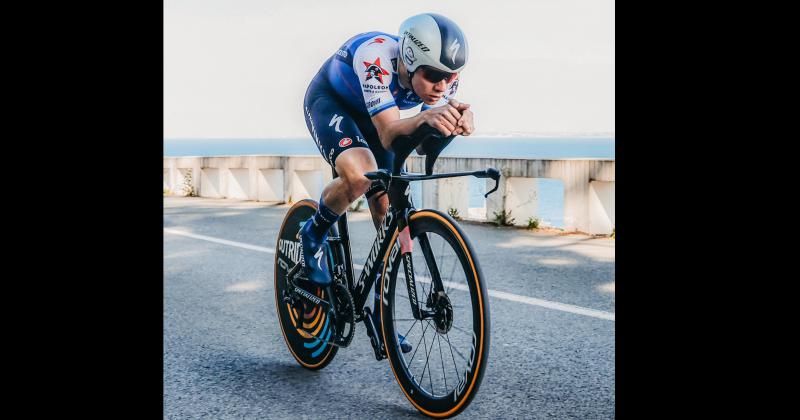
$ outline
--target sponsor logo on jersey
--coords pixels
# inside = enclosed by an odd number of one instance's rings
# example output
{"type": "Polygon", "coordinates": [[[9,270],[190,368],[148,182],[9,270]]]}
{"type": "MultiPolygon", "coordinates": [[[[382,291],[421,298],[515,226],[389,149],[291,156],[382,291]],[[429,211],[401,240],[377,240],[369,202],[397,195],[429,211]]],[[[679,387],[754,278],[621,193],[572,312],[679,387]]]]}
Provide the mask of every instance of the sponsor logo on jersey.
{"type": "Polygon", "coordinates": [[[370,44],[377,43],[382,44],[385,40],[384,38],[377,38],[368,44],[366,45],[372,45],[370,44]]]}
{"type": "Polygon", "coordinates": [[[374,78],[378,80],[383,85],[383,75],[389,75],[390,73],[381,67],[380,56],[371,63],[364,61],[366,76],[365,81],[374,78]]]}
{"type": "Polygon", "coordinates": [[[365,91],[370,92],[384,91],[389,89],[389,87],[387,86],[377,85],[373,85],[364,83],[363,82],[362,87],[365,91]]]}
{"type": "Polygon", "coordinates": [[[352,140],[348,137],[347,137],[340,139],[339,146],[342,147],[346,147],[352,144],[352,140]]]}
{"type": "Polygon", "coordinates": [[[425,44],[420,41],[412,34],[408,31],[406,31],[408,30],[404,31],[403,35],[406,36],[416,45],[423,51],[425,52],[429,52],[430,50],[425,44]]]}
{"type": "Polygon", "coordinates": [[[366,108],[371,108],[377,105],[381,102],[381,98],[375,98],[375,99],[368,101],[366,105],[368,107],[366,108]]]}
{"type": "Polygon", "coordinates": [[[357,141],[363,144],[368,145],[368,144],[365,139],[364,139],[357,135],[357,141]]]}
{"type": "Polygon", "coordinates": [[[337,50],[336,54],[343,57],[343,58],[347,58],[348,54],[349,53],[345,50],[340,50],[342,49],[338,50],[337,50]]]}

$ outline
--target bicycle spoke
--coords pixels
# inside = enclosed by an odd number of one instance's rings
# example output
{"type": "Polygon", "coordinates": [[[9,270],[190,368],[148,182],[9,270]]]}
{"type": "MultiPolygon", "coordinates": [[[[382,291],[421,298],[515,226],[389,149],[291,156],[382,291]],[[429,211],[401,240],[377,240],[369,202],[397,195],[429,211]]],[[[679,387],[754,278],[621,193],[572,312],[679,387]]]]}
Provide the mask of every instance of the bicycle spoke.
{"type": "MultiPolygon", "coordinates": [[[[448,279],[451,280],[456,268],[459,264],[458,265],[458,260],[456,257],[454,260],[453,267],[449,276],[448,279]]],[[[456,283],[454,282],[448,281],[448,283],[456,283]]]]}
{"type": "Polygon", "coordinates": [[[443,357],[440,340],[441,342],[441,337],[440,339],[441,334],[437,334],[436,339],[437,339],[440,355],[440,360],[442,363],[442,370],[444,382],[445,386],[444,385],[445,390],[445,394],[446,394],[448,390],[446,378],[446,373],[443,360],[443,357]]]}
{"type": "Polygon", "coordinates": [[[410,333],[411,329],[420,321],[418,320],[414,320],[418,322],[414,322],[411,327],[407,330],[406,334],[403,335],[403,337],[407,338],[409,333],[410,333]]]}
{"type": "Polygon", "coordinates": [[[474,333],[470,331],[468,331],[459,327],[454,324],[451,326],[456,329],[463,332],[471,337],[471,335],[474,333]]]}
{"type": "MultiPolygon", "coordinates": [[[[460,377],[460,373],[458,371],[456,362],[453,354],[453,350],[454,350],[451,343],[450,343],[448,334],[446,332],[445,337],[447,342],[450,349],[451,355],[457,375],[456,378],[460,377]]],[[[457,353],[463,358],[460,353],[457,349],[455,349],[456,353],[457,353]]],[[[466,361],[466,358],[463,359],[466,361]]]]}
{"type": "MultiPolygon", "coordinates": [[[[413,361],[413,359],[419,347],[420,342],[425,338],[425,330],[426,332],[428,326],[430,326],[430,323],[427,323],[427,326],[423,329],[422,338],[418,343],[415,350],[411,360],[408,364],[409,368],[409,372],[411,372],[411,361],[413,361]]],[[[420,387],[425,374],[425,369],[423,366],[423,371],[419,381],[420,387]]],[[[416,376],[412,374],[412,378],[415,378],[416,376]]],[[[427,362],[426,365],[427,367],[427,362]]]]}
{"type": "MultiPolygon", "coordinates": [[[[423,372],[421,377],[420,378],[420,385],[422,385],[421,383],[424,379],[425,373],[425,369],[428,368],[428,372],[430,373],[429,361],[430,357],[430,353],[428,350],[427,345],[425,342],[426,350],[426,362],[423,368],[423,372]]],[[[435,396],[433,389],[432,378],[432,374],[429,374],[429,381],[431,385],[431,395],[435,396]]],[[[432,350],[434,340],[432,340],[432,344],[430,349],[432,350]]],[[[430,327],[430,322],[425,321],[427,322],[430,327]]]]}
{"type": "Polygon", "coordinates": [[[451,343],[449,339],[449,334],[445,334],[446,340],[450,346],[451,347],[451,351],[455,351],[455,353],[459,355],[464,361],[468,362],[468,359],[463,355],[461,353],[457,348],[453,348],[451,343]]]}
{"type": "MultiPolygon", "coordinates": [[[[422,340],[421,338],[420,340],[415,347],[414,353],[412,355],[411,360],[409,360],[408,365],[410,371],[411,363],[415,355],[419,348],[419,345],[422,340]]],[[[425,330],[426,331],[427,330],[427,326],[423,328],[423,332],[422,333],[424,339],[425,330]]]]}
{"type": "Polygon", "coordinates": [[[446,241],[445,242],[444,238],[440,237],[440,238],[442,242],[442,246],[439,255],[443,255],[444,253],[444,245],[446,241]]]}

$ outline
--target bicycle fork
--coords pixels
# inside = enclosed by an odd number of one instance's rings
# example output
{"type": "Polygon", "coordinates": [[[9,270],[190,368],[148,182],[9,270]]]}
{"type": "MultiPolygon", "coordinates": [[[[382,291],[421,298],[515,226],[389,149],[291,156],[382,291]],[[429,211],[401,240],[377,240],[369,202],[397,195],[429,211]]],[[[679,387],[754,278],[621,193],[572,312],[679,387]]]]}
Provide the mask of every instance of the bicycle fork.
{"type": "MultiPolygon", "coordinates": [[[[404,268],[406,280],[406,286],[412,313],[416,320],[430,319],[435,317],[437,312],[421,308],[417,294],[416,280],[412,257],[413,247],[413,241],[410,236],[410,231],[408,221],[411,213],[410,208],[398,221],[398,228],[399,232],[398,237],[399,250],[404,268]]],[[[421,233],[418,238],[427,264],[432,277],[431,282],[432,293],[438,293],[443,292],[443,288],[435,259],[432,253],[430,245],[426,233],[421,233]]],[[[390,261],[394,261],[398,248],[395,246],[390,257],[390,261]]]]}

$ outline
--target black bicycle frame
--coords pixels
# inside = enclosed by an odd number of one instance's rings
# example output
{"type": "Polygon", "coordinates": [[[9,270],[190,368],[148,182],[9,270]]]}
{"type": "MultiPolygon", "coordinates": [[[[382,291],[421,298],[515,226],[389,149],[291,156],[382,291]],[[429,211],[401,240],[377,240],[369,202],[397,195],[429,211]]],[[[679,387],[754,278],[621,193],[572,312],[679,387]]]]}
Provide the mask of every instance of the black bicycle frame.
{"type": "MultiPolygon", "coordinates": [[[[487,196],[498,188],[500,173],[492,167],[482,171],[432,174],[433,165],[440,152],[455,136],[445,138],[436,130],[424,124],[414,135],[397,137],[392,144],[395,155],[392,173],[385,169],[364,174],[388,194],[389,206],[387,213],[378,228],[376,237],[359,278],[355,281],[346,213],[339,218],[337,225],[338,237],[328,238],[332,245],[341,244],[343,253],[340,257],[344,260],[344,276],[353,297],[357,315],[357,320],[361,320],[363,310],[375,281],[377,274],[378,260],[386,255],[391,237],[397,228],[400,236],[387,262],[392,263],[396,256],[395,252],[400,251],[406,275],[408,294],[412,312],[417,320],[431,317],[433,312],[420,309],[416,293],[416,283],[411,255],[411,243],[409,227],[410,216],[417,211],[410,199],[410,182],[423,180],[464,176],[475,176],[479,178],[490,178],[496,181],[495,187],[484,195],[487,196]],[[402,167],[407,157],[420,144],[426,153],[426,175],[402,173],[402,167]]],[[[426,235],[420,235],[418,238],[432,277],[432,287],[436,292],[444,290],[438,271],[437,265],[426,235]]],[[[334,168],[333,177],[339,177],[334,168]]]]}

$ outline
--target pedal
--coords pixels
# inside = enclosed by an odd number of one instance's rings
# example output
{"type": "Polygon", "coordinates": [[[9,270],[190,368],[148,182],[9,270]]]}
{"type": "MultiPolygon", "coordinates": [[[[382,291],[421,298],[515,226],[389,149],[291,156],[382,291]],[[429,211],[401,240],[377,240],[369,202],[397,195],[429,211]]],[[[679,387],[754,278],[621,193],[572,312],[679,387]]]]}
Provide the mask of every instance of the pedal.
{"type": "Polygon", "coordinates": [[[378,334],[379,334],[372,320],[372,310],[368,307],[363,308],[363,319],[376,359],[379,361],[386,358],[386,352],[382,340],[379,339],[378,334]]]}

